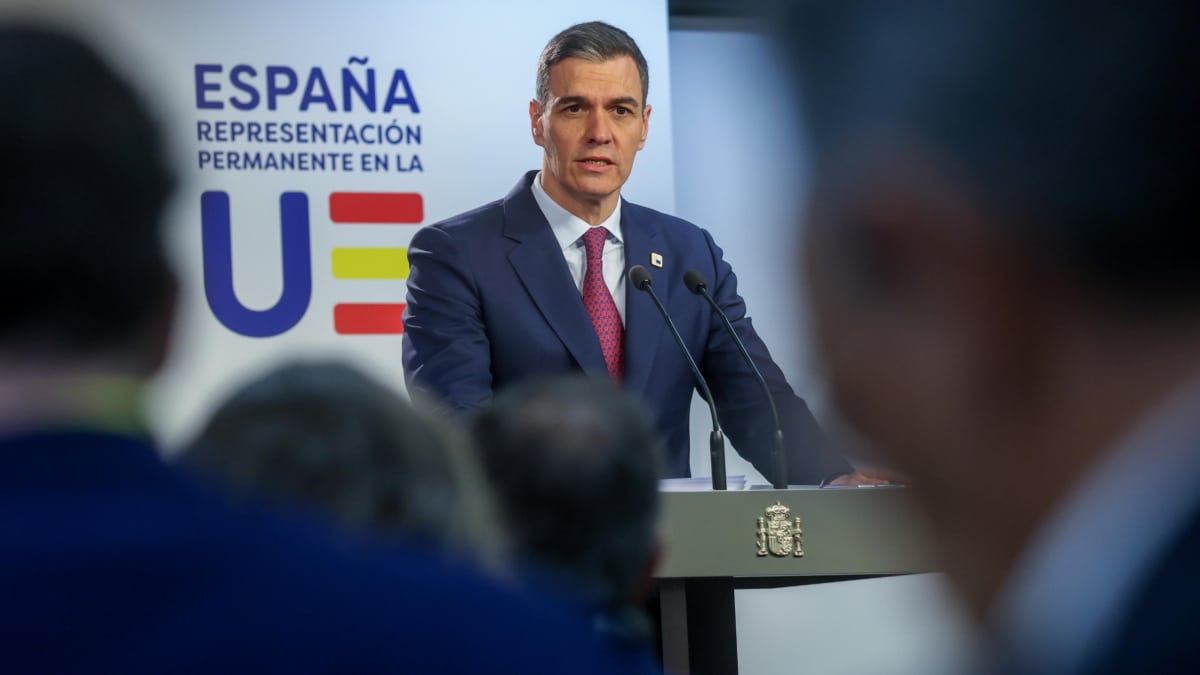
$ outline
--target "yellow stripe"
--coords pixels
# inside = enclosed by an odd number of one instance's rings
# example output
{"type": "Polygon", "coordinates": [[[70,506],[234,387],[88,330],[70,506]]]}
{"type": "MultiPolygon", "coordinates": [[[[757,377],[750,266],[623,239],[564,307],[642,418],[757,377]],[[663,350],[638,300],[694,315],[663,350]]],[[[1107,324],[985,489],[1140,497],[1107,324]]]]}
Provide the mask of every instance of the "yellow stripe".
{"type": "Polygon", "coordinates": [[[406,248],[383,248],[344,247],[332,249],[332,266],[333,276],[338,279],[406,279],[409,274],[409,267],[406,248]]]}

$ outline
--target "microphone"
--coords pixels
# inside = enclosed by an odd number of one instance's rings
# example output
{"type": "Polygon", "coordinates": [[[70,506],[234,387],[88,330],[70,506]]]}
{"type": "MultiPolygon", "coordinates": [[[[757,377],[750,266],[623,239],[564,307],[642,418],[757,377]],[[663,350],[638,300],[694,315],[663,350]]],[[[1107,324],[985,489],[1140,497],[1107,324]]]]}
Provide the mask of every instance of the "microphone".
{"type": "Polygon", "coordinates": [[[707,383],[687,348],[667,310],[653,289],[651,275],[644,266],[636,265],[628,270],[628,279],[635,288],[648,294],[658,309],[690,367],[704,399],[708,404],[712,421],[712,431],[710,435],[710,456],[712,471],[713,490],[726,490],[726,477],[724,436],[720,427],[714,402],[707,383]]]}
{"type": "Polygon", "coordinates": [[[741,355],[759,382],[769,403],[775,425],[774,444],[772,455],[775,474],[772,478],[773,488],[778,489],[787,489],[787,461],[784,453],[783,434],[774,398],[764,378],[743,344],[726,314],[716,302],[707,289],[707,284],[702,274],[695,270],[689,270],[684,275],[684,283],[690,291],[705,298],[720,319],[727,332],[731,336],[741,355]]]}

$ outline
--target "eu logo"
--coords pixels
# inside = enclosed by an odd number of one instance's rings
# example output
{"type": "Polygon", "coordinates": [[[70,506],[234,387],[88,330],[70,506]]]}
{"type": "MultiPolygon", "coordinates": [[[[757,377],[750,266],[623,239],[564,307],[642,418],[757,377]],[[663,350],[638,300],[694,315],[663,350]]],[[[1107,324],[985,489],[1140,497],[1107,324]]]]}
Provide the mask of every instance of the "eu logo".
{"type": "Polygon", "coordinates": [[[272,307],[262,310],[251,310],[238,301],[233,283],[232,251],[229,196],[224,191],[207,191],[201,195],[202,241],[205,295],[210,308],[219,321],[232,331],[250,337],[269,337],[281,334],[295,326],[307,311],[312,293],[312,283],[308,199],[303,192],[284,192],[280,198],[280,218],[283,288],[280,298],[272,307]]]}
{"type": "MultiPolygon", "coordinates": [[[[270,337],[279,335],[295,327],[305,315],[310,305],[313,285],[308,195],[302,192],[283,192],[279,202],[282,267],[282,293],[275,305],[263,310],[248,309],[238,298],[234,288],[229,194],[223,191],[208,191],[201,194],[203,276],[206,299],[215,318],[229,330],[248,337],[270,337]]],[[[424,200],[419,193],[381,192],[334,192],[329,194],[328,207],[329,222],[334,225],[416,225],[424,219],[424,200]]],[[[407,249],[398,247],[336,246],[330,252],[330,273],[335,280],[405,280],[408,275],[407,249]]],[[[333,329],[340,335],[393,335],[403,332],[404,302],[338,302],[333,307],[333,329]]]]}

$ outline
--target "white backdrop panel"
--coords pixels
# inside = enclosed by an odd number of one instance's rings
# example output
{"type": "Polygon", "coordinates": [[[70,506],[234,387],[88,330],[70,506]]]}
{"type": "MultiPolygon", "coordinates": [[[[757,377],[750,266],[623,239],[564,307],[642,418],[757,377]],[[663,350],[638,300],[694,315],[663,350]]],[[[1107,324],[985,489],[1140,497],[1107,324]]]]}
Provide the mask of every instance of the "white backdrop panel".
{"type": "MultiPolygon", "coordinates": [[[[184,439],[231,387],[280,360],[300,355],[347,357],[386,382],[403,388],[399,334],[338,334],[333,309],[340,303],[403,303],[404,280],[334,278],[331,258],[334,248],[405,248],[417,227],[503,196],[525,170],[540,167],[540,150],[531,140],[526,106],[533,94],[535,62],[551,35],[573,23],[599,18],[624,28],[638,41],[650,65],[650,102],[655,108],[651,133],[624,194],[631,199],[668,212],[675,210],[666,2],[615,0],[594,7],[544,0],[497,3],[445,0],[436,3],[359,0],[353,2],[212,0],[204,3],[161,2],[153,0],[45,0],[5,5],[56,17],[82,30],[117,60],[161,112],[179,162],[182,185],[171,213],[171,241],[184,286],[172,359],[156,385],[151,413],[156,430],[168,446],[184,439]],[[208,190],[223,193],[229,200],[232,282],[238,303],[253,311],[273,307],[284,291],[279,200],[284,191],[306,195],[311,254],[295,258],[311,272],[311,295],[299,320],[252,318],[245,325],[270,335],[252,338],[244,326],[221,321],[205,296],[204,277],[220,267],[202,255],[201,195],[208,190]],[[424,204],[423,218],[415,224],[333,224],[328,197],[335,192],[419,193],[424,204]],[[304,171],[267,169],[267,155],[348,153],[351,166],[304,171]],[[419,132],[419,139],[396,145],[347,142],[345,124],[361,129],[394,123],[419,132]],[[233,152],[244,166],[244,153],[259,153],[264,169],[218,169],[204,152],[233,152]],[[374,110],[352,90],[348,111],[343,96],[344,71],[369,92],[369,68],[375,72],[374,110]],[[263,142],[217,137],[218,122],[248,130],[251,122],[261,125],[263,142]],[[386,109],[394,76],[402,70],[414,100],[386,109]],[[297,124],[323,127],[326,141],[301,143],[295,139],[297,124]],[[362,171],[362,154],[388,156],[386,171],[362,171]],[[285,123],[292,124],[292,142],[266,142],[266,127],[273,122],[280,137],[285,123]],[[269,105],[272,81],[277,91],[274,109],[269,105]],[[342,125],[338,143],[332,140],[334,125],[342,125]]],[[[301,290],[300,275],[292,275],[287,288],[301,290]]],[[[401,85],[397,98],[409,98],[401,85]]]]}

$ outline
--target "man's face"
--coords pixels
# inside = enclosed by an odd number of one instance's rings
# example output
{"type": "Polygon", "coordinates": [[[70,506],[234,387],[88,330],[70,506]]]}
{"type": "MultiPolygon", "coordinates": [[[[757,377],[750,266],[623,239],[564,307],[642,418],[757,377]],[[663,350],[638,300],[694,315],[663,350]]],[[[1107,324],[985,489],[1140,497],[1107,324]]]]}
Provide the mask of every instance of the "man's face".
{"type": "Polygon", "coordinates": [[[805,273],[811,297],[816,343],[832,399],[841,414],[867,441],[887,466],[893,467],[923,488],[919,497],[936,499],[933,509],[946,509],[944,500],[970,484],[961,478],[984,466],[972,449],[988,421],[978,415],[977,341],[974,336],[950,281],[943,282],[940,270],[952,264],[921,252],[929,248],[902,223],[874,229],[892,232],[873,239],[857,228],[864,216],[858,213],[833,213],[816,209],[806,230],[805,273]],[[896,251],[918,251],[914,256],[896,251]]]}
{"type": "Polygon", "coordinates": [[[879,290],[866,281],[842,238],[841,225],[815,219],[806,229],[806,279],[812,302],[812,322],[816,346],[832,400],[841,416],[879,452],[887,463],[894,463],[905,472],[913,469],[906,456],[897,456],[904,446],[921,444],[912,442],[919,419],[914,408],[921,400],[929,374],[916,372],[911,329],[896,299],[883,297],[879,290]]]}
{"type": "Polygon", "coordinates": [[[594,62],[578,58],[567,58],[550,68],[548,97],[544,105],[531,100],[530,113],[535,143],[544,148],[542,186],[553,199],[577,215],[613,205],[630,173],[636,153],[644,146],[651,109],[642,102],[642,83],[635,63],[628,55],[600,62],[594,62]]]}

